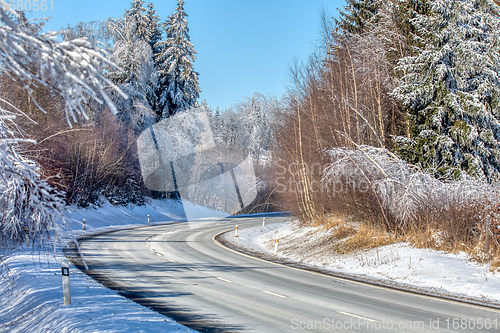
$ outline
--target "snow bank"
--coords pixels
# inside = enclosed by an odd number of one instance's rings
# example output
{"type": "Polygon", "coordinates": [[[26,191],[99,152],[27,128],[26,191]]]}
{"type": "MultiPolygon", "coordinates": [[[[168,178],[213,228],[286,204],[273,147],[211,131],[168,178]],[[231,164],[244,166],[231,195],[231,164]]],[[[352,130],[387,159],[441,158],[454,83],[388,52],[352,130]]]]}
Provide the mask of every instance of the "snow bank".
{"type": "MultiPolygon", "coordinates": [[[[0,283],[0,332],[174,332],[195,332],[182,325],[145,307],[141,306],[111,290],[104,287],[73,266],[70,266],[72,302],[71,306],[63,306],[62,284],[60,263],[62,258],[62,253],[60,249],[55,253],[32,254],[30,249],[25,248],[10,255],[6,260],[9,267],[9,278],[12,283],[0,283]]],[[[98,209],[74,209],[68,219],[69,236],[77,237],[87,234],[148,224],[147,217],[149,213],[151,224],[174,222],[184,218],[182,205],[172,200],[152,200],[150,204],[143,206],[124,207],[108,205],[98,209]],[[82,222],[85,217],[87,230],[82,231],[82,222]]],[[[227,214],[196,205],[184,203],[195,218],[199,218],[199,222],[210,217],[224,218],[227,214]]]]}
{"type": "Polygon", "coordinates": [[[18,253],[7,260],[11,273],[15,282],[12,286],[7,283],[0,284],[0,332],[19,332],[190,332],[192,331],[170,319],[137,304],[102,286],[74,267],[70,268],[71,282],[72,304],[68,306],[63,306],[62,285],[60,263],[61,257],[45,255],[40,256],[31,254],[26,250],[18,253]]]}

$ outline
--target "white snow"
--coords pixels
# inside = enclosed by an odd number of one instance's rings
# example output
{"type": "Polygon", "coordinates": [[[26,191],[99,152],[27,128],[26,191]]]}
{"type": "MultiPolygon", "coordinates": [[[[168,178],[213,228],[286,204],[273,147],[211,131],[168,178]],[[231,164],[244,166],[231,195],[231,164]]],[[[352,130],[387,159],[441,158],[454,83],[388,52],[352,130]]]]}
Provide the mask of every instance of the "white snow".
{"type": "MultiPolygon", "coordinates": [[[[6,261],[10,270],[8,274],[11,283],[1,283],[0,288],[0,332],[172,332],[195,332],[170,319],[123,297],[99,284],[73,266],[70,267],[72,305],[63,306],[61,267],[62,254],[60,249],[55,253],[32,253],[31,249],[25,248],[10,255],[6,261]]],[[[71,215],[68,224],[71,233],[75,236],[128,227],[147,224],[147,214],[149,214],[151,224],[179,221],[183,216],[181,206],[173,200],[152,200],[149,205],[130,207],[116,207],[107,205],[99,209],[75,209],[71,215]],[[86,221],[86,231],[81,231],[83,217],[86,221]]],[[[208,216],[222,217],[226,214],[184,202],[188,206],[190,212],[196,212],[201,221],[208,216]]]]}
{"type": "Polygon", "coordinates": [[[421,290],[453,297],[468,298],[477,301],[486,301],[500,304],[500,272],[491,272],[488,264],[480,264],[469,260],[466,253],[461,252],[456,254],[412,247],[406,243],[397,243],[376,248],[371,250],[342,255],[324,251],[307,245],[321,243],[318,241],[325,237],[325,231],[317,227],[299,227],[293,222],[239,229],[239,237],[234,237],[234,232],[229,232],[223,235],[224,239],[237,247],[256,252],[272,255],[274,249],[275,239],[279,239],[278,256],[304,265],[344,275],[354,276],[372,281],[405,287],[417,288],[421,290]]]}
{"type": "Polygon", "coordinates": [[[168,221],[181,220],[185,218],[182,208],[189,211],[190,223],[196,223],[198,219],[201,220],[208,217],[213,217],[222,218],[228,215],[224,213],[200,206],[192,204],[183,199],[183,208],[178,202],[171,200],[152,200],[144,206],[130,206],[130,207],[106,205],[99,209],[80,209],[76,210],[71,214],[70,219],[67,224],[72,235],[79,236],[91,232],[99,232],[103,231],[123,228],[124,226],[131,227],[148,224],[148,220],[147,215],[149,214],[151,224],[168,221]],[[85,218],[85,226],[86,232],[81,232],[83,220],[85,218]]]}

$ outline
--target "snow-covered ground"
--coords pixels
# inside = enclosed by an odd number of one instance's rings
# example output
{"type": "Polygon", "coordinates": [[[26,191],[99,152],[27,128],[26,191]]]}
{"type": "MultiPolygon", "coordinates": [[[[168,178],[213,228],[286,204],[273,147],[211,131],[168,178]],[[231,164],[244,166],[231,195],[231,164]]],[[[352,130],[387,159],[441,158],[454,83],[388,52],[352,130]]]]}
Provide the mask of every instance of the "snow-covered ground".
{"type": "MultiPolygon", "coordinates": [[[[68,306],[63,306],[61,267],[62,252],[33,254],[29,249],[25,248],[10,255],[6,261],[10,270],[9,274],[11,283],[0,283],[0,332],[195,332],[170,319],[135,303],[102,286],[74,267],[70,267],[72,304],[68,306]]],[[[72,212],[68,222],[69,234],[74,236],[139,225],[146,225],[148,213],[152,224],[156,223],[175,222],[183,217],[181,206],[175,202],[170,200],[153,201],[146,206],[134,207],[115,207],[108,205],[100,209],[79,209],[72,212]],[[86,231],[81,231],[84,217],[86,221],[86,231]]],[[[212,216],[223,217],[223,213],[192,205],[185,208],[190,209],[191,217],[195,213],[200,218],[212,216]]]]}
{"type": "Polygon", "coordinates": [[[451,254],[428,249],[421,249],[412,247],[405,243],[397,243],[380,247],[366,251],[360,251],[352,254],[342,255],[328,251],[328,242],[324,241],[325,231],[316,227],[299,227],[293,223],[279,223],[270,225],[239,229],[239,237],[234,237],[234,231],[222,235],[222,240],[230,243],[234,246],[252,252],[259,252],[268,257],[273,254],[275,240],[279,238],[278,247],[278,257],[305,266],[342,275],[354,276],[362,279],[385,284],[424,291],[451,297],[465,298],[475,301],[500,304],[500,272],[492,273],[487,265],[470,261],[465,253],[451,254]]]}

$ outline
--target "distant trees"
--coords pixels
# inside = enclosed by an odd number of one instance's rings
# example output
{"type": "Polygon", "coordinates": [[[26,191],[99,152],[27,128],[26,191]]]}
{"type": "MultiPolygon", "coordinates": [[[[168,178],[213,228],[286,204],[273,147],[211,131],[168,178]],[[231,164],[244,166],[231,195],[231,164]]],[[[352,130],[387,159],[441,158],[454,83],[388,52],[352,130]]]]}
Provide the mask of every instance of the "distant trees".
{"type": "Polygon", "coordinates": [[[217,144],[228,143],[233,144],[236,142],[244,146],[249,148],[249,153],[252,155],[255,166],[271,164],[272,155],[275,151],[276,145],[275,136],[278,128],[280,120],[279,116],[283,109],[283,103],[275,97],[254,93],[251,97],[221,112],[218,108],[212,115],[212,127],[215,129],[213,134],[217,144]]]}
{"type": "Polygon", "coordinates": [[[211,113],[211,123],[214,139],[216,145],[231,145],[242,146],[247,151],[253,162],[253,169],[257,178],[257,197],[251,205],[244,208],[243,213],[251,213],[275,211],[281,209],[275,205],[277,201],[273,189],[273,161],[276,157],[277,143],[277,137],[281,136],[282,119],[288,116],[285,111],[285,102],[281,99],[271,96],[265,96],[255,92],[252,96],[222,111],[218,108],[211,113]]]}

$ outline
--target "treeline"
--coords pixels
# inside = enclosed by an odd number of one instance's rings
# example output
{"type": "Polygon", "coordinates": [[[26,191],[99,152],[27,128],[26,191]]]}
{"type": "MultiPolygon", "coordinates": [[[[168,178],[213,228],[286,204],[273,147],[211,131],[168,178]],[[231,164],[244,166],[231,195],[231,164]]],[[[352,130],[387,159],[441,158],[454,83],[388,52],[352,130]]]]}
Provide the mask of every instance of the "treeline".
{"type": "Polygon", "coordinates": [[[277,149],[277,138],[281,135],[280,131],[283,121],[283,114],[287,107],[285,100],[272,96],[265,96],[255,92],[251,97],[247,97],[242,101],[224,110],[216,109],[209,112],[215,143],[220,144],[227,143],[232,144],[237,143],[243,147],[247,147],[253,161],[253,166],[257,182],[257,198],[252,204],[244,208],[241,213],[248,213],[271,212],[281,209],[276,194],[273,190],[274,177],[273,172],[277,149]]]}
{"type": "Polygon", "coordinates": [[[499,43],[500,7],[490,0],[387,1],[349,0],[337,19],[323,18],[322,44],[308,62],[293,69],[294,86],[288,96],[287,112],[279,135],[273,187],[285,209],[293,210],[304,222],[322,222],[325,216],[374,224],[398,234],[421,228],[439,230],[445,239],[454,244],[466,243],[475,245],[484,239],[483,221],[488,216],[496,226],[500,217],[497,184],[500,167],[499,43]]]}

